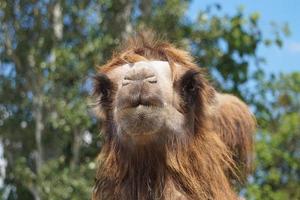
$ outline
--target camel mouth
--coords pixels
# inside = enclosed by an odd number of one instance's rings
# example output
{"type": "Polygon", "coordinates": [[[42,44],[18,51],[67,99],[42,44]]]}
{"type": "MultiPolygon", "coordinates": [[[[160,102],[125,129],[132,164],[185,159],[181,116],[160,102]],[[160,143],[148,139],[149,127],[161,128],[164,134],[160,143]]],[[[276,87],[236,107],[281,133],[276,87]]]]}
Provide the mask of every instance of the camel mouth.
{"type": "Polygon", "coordinates": [[[165,119],[164,111],[165,109],[165,104],[163,100],[162,92],[155,87],[141,87],[129,86],[119,92],[117,96],[116,106],[114,110],[114,115],[118,125],[122,133],[125,133],[120,135],[130,135],[132,139],[139,138],[144,138],[151,137],[164,125],[165,119]]]}
{"type": "Polygon", "coordinates": [[[133,106],[124,107],[121,109],[120,109],[118,113],[123,113],[120,115],[127,115],[127,117],[131,118],[135,118],[136,122],[137,121],[145,122],[145,120],[150,120],[148,119],[153,117],[153,115],[157,116],[156,115],[160,114],[163,109],[163,107],[152,104],[138,104],[133,106]]]}
{"type": "Polygon", "coordinates": [[[154,107],[162,108],[164,105],[162,99],[156,96],[147,96],[145,97],[141,95],[139,98],[137,98],[133,96],[129,96],[126,98],[125,98],[118,102],[118,109],[120,110],[131,109],[150,108],[156,108],[154,107]]]}
{"type": "Polygon", "coordinates": [[[124,109],[135,109],[139,110],[146,109],[161,108],[162,108],[162,105],[154,104],[150,102],[138,102],[140,103],[133,104],[130,106],[123,108],[124,109]]]}
{"type": "Polygon", "coordinates": [[[159,106],[151,104],[136,104],[138,105],[128,107],[123,109],[116,112],[116,119],[122,131],[123,132],[127,134],[125,135],[129,135],[135,138],[135,136],[143,137],[152,136],[163,126],[165,120],[164,117],[163,113],[164,109],[163,109],[159,106]]]}

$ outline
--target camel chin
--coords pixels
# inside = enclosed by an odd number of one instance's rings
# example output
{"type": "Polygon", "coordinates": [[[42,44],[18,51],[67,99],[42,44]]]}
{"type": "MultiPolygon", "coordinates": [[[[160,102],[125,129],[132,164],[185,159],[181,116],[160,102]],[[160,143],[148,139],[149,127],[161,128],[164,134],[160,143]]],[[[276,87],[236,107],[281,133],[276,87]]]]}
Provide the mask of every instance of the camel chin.
{"type": "Polygon", "coordinates": [[[121,134],[132,137],[132,139],[142,137],[146,138],[148,136],[152,137],[154,134],[158,134],[159,130],[161,130],[165,123],[164,115],[162,114],[163,110],[163,108],[152,106],[137,105],[139,106],[132,108],[127,108],[123,110],[116,113],[118,125],[121,130],[121,134]]]}

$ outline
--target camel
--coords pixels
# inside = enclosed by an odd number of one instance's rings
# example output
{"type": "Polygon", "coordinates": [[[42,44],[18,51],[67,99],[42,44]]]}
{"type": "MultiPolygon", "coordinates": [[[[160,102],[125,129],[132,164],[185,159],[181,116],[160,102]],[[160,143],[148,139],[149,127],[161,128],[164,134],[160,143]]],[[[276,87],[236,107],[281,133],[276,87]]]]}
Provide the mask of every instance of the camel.
{"type": "Polygon", "coordinates": [[[187,52],[178,48],[167,42],[156,39],[153,34],[146,32],[128,39],[124,46],[104,65],[98,68],[94,83],[94,95],[96,102],[95,110],[102,123],[101,132],[104,137],[104,144],[98,158],[98,164],[95,184],[92,196],[92,200],[201,200],[214,199],[218,200],[239,199],[233,188],[232,182],[248,174],[253,158],[253,133],[255,129],[255,120],[247,105],[235,96],[218,92],[207,79],[205,71],[194,63],[192,56],[187,52]]]}

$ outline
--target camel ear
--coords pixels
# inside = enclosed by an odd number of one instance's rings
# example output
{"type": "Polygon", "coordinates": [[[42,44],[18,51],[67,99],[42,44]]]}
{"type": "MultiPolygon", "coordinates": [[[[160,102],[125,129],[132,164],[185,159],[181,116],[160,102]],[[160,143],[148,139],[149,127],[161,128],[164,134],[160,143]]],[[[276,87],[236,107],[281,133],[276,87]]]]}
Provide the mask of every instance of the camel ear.
{"type": "Polygon", "coordinates": [[[183,90],[188,93],[192,93],[199,89],[199,85],[202,83],[199,83],[199,76],[198,78],[199,72],[195,70],[190,70],[186,72],[181,79],[181,83],[182,87],[183,90]]]}
{"type": "Polygon", "coordinates": [[[93,94],[92,94],[95,99],[95,102],[93,103],[94,109],[93,107],[93,111],[98,118],[102,119],[102,120],[106,118],[106,109],[110,108],[112,103],[113,83],[108,77],[108,76],[102,73],[99,73],[93,77],[93,94]]]}
{"type": "Polygon", "coordinates": [[[97,75],[93,77],[94,82],[93,89],[93,95],[96,96],[102,96],[100,97],[105,98],[109,96],[113,87],[113,83],[112,82],[108,77],[108,76],[102,73],[98,73],[97,75]]]}
{"type": "Polygon", "coordinates": [[[199,91],[199,89],[201,85],[201,81],[199,78],[199,72],[195,70],[189,70],[182,76],[179,82],[182,96],[184,97],[185,101],[189,104],[191,104],[195,102],[197,98],[196,98],[199,91]]]}

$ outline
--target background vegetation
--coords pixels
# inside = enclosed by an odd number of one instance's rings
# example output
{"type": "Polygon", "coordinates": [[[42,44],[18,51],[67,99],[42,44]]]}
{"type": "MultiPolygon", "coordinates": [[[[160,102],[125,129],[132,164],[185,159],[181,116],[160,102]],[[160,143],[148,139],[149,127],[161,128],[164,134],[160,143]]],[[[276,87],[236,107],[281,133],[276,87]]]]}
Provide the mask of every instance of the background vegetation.
{"type": "Polygon", "coordinates": [[[94,178],[96,157],[101,148],[101,138],[96,121],[92,116],[88,104],[88,97],[91,91],[91,75],[95,73],[95,66],[102,64],[107,60],[116,46],[137,28],[150,27],[167,38],[178,46],[186,49],[192,53],[199,65],[208,69],[214,83],[220,90],[236,94],[250,104],[257,117],[259,126],[256,136],[256,170],[240,190],[241,195],[249,199],[300,199],[300,73],[285,74],[268,77],[263,74],[264,58],[257,54],[257,49],[263,45],[282,45],[282,37],[289,33],[287,26],[277,28],[272,38],[265,38],[258,25],[259,13],[245,15],[242,8],[232,15],[224,13],[220,4],[213,4],[202,9],[195,21],[188,18],[186,13],[190,0],[102,0],[90,1],[68,0],[64,1],[50,0],[0,0],[0,170],[0,199],[11,200],[71,199],[75,200],[89,199],[94,178]]]}

